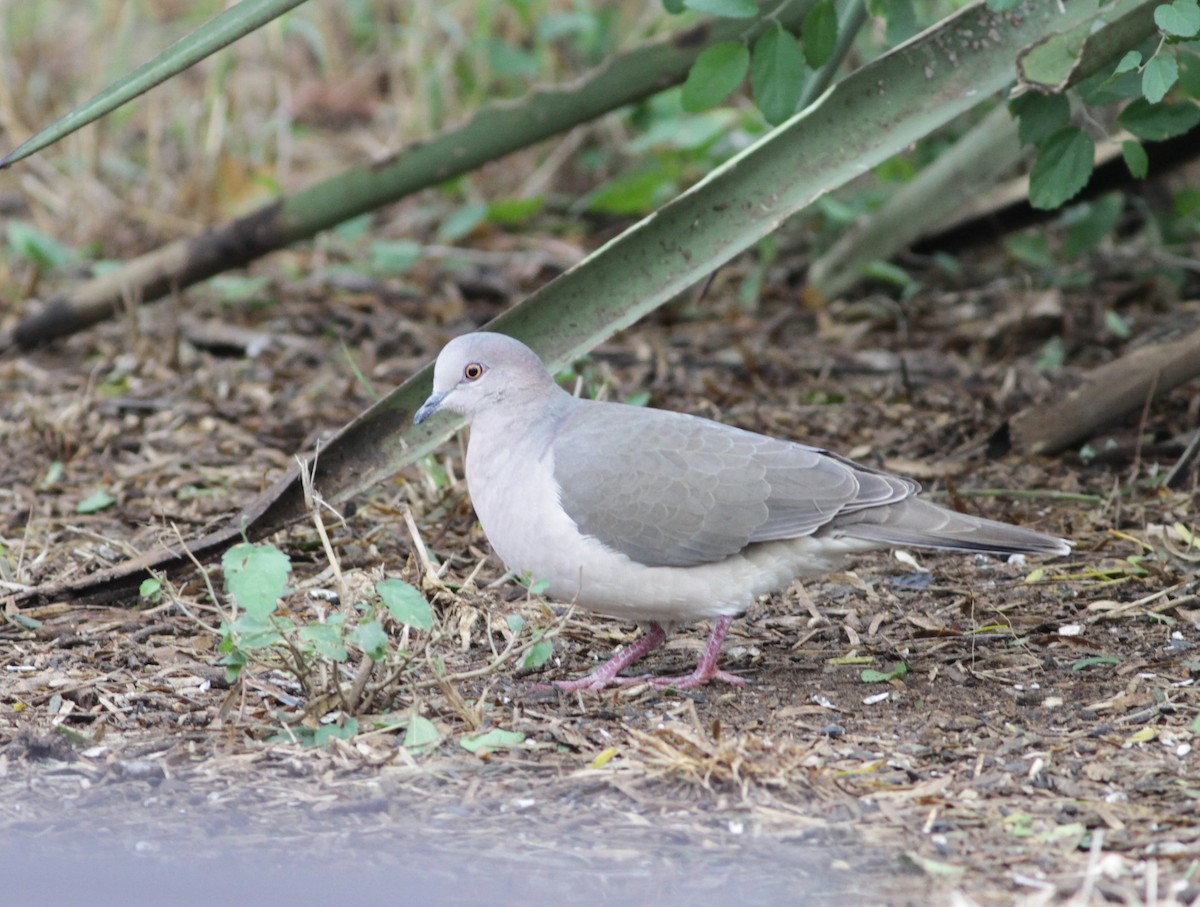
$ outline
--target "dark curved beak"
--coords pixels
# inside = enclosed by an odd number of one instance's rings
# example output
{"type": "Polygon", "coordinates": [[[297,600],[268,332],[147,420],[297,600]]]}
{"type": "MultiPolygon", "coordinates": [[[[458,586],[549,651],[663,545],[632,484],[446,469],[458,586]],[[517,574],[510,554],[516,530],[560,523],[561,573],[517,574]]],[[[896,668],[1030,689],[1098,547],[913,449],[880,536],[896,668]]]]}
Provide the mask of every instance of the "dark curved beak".
{"type": "Polygon", "coordinates": [[[420,425],[422,423],[437,411],[448,392],[432,393],[414,415],[413,420],[414,424],[420,425]]]}

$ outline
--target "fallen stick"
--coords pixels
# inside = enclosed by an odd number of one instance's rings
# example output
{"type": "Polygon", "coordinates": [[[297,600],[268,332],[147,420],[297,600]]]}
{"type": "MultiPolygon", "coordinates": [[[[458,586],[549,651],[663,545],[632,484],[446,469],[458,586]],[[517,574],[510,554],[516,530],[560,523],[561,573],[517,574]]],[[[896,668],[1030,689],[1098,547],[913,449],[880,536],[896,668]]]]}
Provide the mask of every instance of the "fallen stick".
{"type": "Polygon", "coordinates": [[[1156,398],[1200,375],[1200,327],[1175,340],[1141,347],[1090,372],[1082,385],[1070,392],[1064,399],[1030,408],[1015,416],[1010,423],[1010,436],[1015,447],[1022,452],[1033,455],[1054,453],[1091,436],[1143,407],[1148,398],[1156,398]]]}

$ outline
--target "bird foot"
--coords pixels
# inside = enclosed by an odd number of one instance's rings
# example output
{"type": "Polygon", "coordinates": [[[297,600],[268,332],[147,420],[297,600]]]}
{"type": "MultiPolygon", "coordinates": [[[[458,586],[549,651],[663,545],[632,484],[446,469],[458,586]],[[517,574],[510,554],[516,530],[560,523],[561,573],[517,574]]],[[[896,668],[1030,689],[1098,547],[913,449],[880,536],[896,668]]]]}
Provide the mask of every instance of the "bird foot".
{"type": "Polygon", "coordinates": [[[666,676],[651,675],[637,680],[649,682],[656,689],[690,689],[703,685],[712,679],[733,685],[745,685],[747,680],[729,672],[717,670],[710,673],[698,670],[688,675],[666,676]]]}
{"type": "Polygon", "coordinates": [[[654,675],[599,677],[592,674],[576,680],[551,682],[550,687],[564,692],[585,691],[599,691],[612,686],[626,686],[646,684],[658,690],[669,689],[690,689],[701,686],[711,680],[719,681],[733,685],[745,685],[747,680],[734,674],[719,670],[710,673],[698,671],[685,675],[654,675]]]}

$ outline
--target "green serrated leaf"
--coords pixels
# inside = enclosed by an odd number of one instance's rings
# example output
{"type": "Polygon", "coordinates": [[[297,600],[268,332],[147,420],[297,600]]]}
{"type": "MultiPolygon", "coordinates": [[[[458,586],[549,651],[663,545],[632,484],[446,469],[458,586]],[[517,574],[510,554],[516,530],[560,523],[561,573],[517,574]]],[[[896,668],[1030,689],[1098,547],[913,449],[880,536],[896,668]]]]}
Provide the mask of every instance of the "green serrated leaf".
{"type": "Polygon", "coordinates": [[[804,54],[809,66],[814,70],[825,64],[833,55],[836,48],[838,27],[836,10],[832,0],[820,0],[809,12],[806,16],[801,30],[804,54]]]}
{"type": "Polygon", "coordinates": [[[402,744],[408,751],[419,754],[431,750],[441,742],[441,736],[433,722],[419,715],[413,715],[408,722],[402,744]]]}
{"type": "Polygon", "coordinates": [[[1040,92],[1027,92],[1010,103],[1010,110],[1018,119],[1018,135],[1023,144],[1039,145],[1055,132],[1069,125],[1070,121],[1070,102],[1065,94],[1044,94],[1040,92]]]}
{"type": "Polygon", "coordinates": [[[391,615],[400,622],[425,631],[430,631],[433,626],[433,615],[431,606],[419,590],[407,583],[394,579],[388,579],[376,584],[376,591],[391,615]]]}
{"type": "Polygon", "coordinates": [[[715,44],[703,51],[692,66],[682,89],[681,100],[684,111],[695,113],[718,105],[741,84],[749,68],[750,53],[746,45],[740,42],[729,41],[715,44]]]}
{"type": "Polygon", "coordinates": [[[116,503],[116,498],[104,490],[97,490],[85,497],[76,505],[75,512],[79,514],[93,514],[108,508],[116,503]]]}
{"type": "Polygon", "coordinates": [[[347,636],[347,641],[361,650],[373,661],[381,661],[387,657],[389,638],[379,620],[371,620],[355,626],[347,636]]]}
{"type": "Polygon", "coordinates": [[[1169,5],[1164,4],[1156,7],[1154,11],[1154,22],[1161,30],[1169,35],[1185,38],[1196,37],[1200,32],[1200,4],[1195,0],[1175,0],[1169,5]]]}
{"type": "Polygon", "coordinates": [[[1068,127],[1055,133],[1039,147],[1038,155],[1030,175],[1029,202],[1035,208],[1046,210],[1057,208],[1074,196],[1086,185],[1093,169],[1095,150],[1093,140],[1077,127],[1068,127]]]}
{"type": "Polygon", "coordinates": [[[764,33],[754,45],[751,63],[751,83],[755,99],[766,120],[773,125],[783,122],[795,113],[806,76],[805,58],[799,43],[791,33],[777,25],[764,33]]]}
{"type": "Polygon", "coordinates": [[[1147,141],[1160,141],[1172,138],[1186,133],[1200,123],[1200,105],[1188,102],[1172,104],[1152,104],[1144,99],[1137,99],[1130,103],[1121,113],[1118,118],[1118,124],[1137,137],[1147,141]]]}
{"type": "Polygon", "coordinates": [[[222,566],[225,576],[227,589],[241,608],[254,617],[263,620],[273,613],[286,588],[287,578],[291,568],[290,559],[273,545],[241,543],[227,550],[222,558],[222,566]]]}
{"type": "Polygon", "coordinates": [[[1142,71],[1142,91],[1146,100],[1153,104],[1160,103],[1178,79],[1179,71],[1177,61],[1173,55],[1165,51],[1159,53],[1147,62],[1142,71]]]}
{"type": "Polygon", "coordinates": [[[1148,172],[1149,165],[1147,152],[1142,144],[1135,140],[1127,140],[1122,143],[1122,154],[1127,167],[1131,175],[1137,179],[1144,179],[1148,172]]]}
{"type": "Polygon", "coordinates": [[[525,733],[504,730],[495,728],[481,734],[464,736],[459,741],[461,746],[471,752],[480,755],[485,755],[497,749],[510,748],[521,745],[526,737],[525,733]]]}
{"type": "Polygon", "coordinates": [[[758,7],[754,0],[683,0],[683,5],[696,11],[710,15],[726,18],[751,18],[758,15],[758,7]]]}

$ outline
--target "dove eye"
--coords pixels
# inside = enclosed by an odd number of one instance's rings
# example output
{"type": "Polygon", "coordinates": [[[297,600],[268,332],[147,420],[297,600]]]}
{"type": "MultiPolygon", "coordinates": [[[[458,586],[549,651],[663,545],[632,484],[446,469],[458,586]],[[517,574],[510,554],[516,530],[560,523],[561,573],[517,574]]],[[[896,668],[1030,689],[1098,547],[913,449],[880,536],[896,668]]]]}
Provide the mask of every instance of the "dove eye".
{"type": "Polygon", "coordinates": [[[486,369],[483,365],[477,362],[471,362],[464,367],[463,374],[464,379],[470,381],[476,381],[483,375],[486,369]]]}

